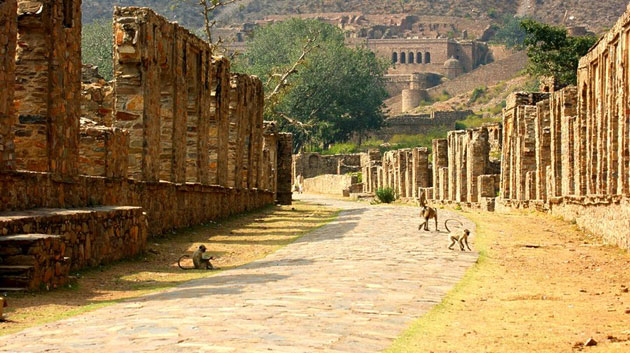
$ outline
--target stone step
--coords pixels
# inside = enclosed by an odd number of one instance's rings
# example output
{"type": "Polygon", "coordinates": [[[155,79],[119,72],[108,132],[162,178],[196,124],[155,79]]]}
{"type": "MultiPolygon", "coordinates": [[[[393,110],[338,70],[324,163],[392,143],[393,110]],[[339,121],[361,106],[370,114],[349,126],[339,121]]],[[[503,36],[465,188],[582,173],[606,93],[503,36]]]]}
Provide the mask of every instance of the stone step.
{"type": "Polygon", "coordinates": [[[30,288],[31,286],[32,278],[29,276],[6,276],[2,275],[0,278],[0,287],[7,288],[16,288],[14,289],[23,288],[30,288]]]}
{"type": "Polygon", "coordinates": [[[28,289],[27,287],[17,288],[8,288],[0,287],[0,293],[7,292],[17,292],[28,291],[28,289]]]}
{"type": "Polygon", "coordinates": [[[10,275],[21,274],[26,273],[32,270],[33,270],[33,266],[15,265],[0,265],[0,275],[10,275]]]}

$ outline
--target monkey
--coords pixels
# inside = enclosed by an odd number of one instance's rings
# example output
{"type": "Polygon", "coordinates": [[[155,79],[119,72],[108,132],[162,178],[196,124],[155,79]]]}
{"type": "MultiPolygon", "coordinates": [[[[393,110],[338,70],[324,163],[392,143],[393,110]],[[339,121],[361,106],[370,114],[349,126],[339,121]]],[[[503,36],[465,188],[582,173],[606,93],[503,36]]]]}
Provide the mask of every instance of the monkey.
{"type": "Polygon", "coordinates": [[[453,222],[458,222],[459,224],[459,226],[463,226],[463,223],[455,219],[447,219],[444,224],[445,227],[448,232],[450,233],[451,231],[448,226],[448,222],[455,221],[453,222]]]}
{"type": "Polygon", "coordinates": [[[425,220],[419,225],[418,230],[421,230],[424,225],[424,231],[429,231],[429,222],[431,219],[435,219],[436,231],[439,231],[438,224],[438,214],[437,209],[424,205],[421,210],[420,215],[420,217],[425,220]]]}
{"type": "Polygon", "coordinates": [[[214,257],[205,257],[204,254],[207,249],[204,245],[200,245],[198,249],[193,253],[192,258],[194,267],[190,268],[183,267],[181,264],[181,260],[184,258],[190,258],[190,255],[184,255],[179,258],[178,262],[178,266],[183,270],[203,269],[210,270],[214,270],[214,268],[210,261],[214,259],[214,257]]]}
{"type": "Polygon", "coordinates": [[[469,249],[467,250],[472,251],[468,243],[468,236],[470,235],[470,231],[468,229],[464,229],[464,230],[459,232],[455,235],[451,233],[450,237],[451,243],[448,248],[448,249],[453,250],[453,246],[457,243],[459,243],[459,244],[461,251],[465,251],[464,244],[469,249]]]}

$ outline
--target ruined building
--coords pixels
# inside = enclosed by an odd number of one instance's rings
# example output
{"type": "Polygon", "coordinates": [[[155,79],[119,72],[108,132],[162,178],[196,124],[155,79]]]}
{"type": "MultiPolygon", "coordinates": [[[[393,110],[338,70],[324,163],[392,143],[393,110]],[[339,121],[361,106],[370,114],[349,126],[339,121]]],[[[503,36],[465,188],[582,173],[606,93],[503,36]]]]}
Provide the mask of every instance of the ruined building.
{"type": "Polygon", "coordinates": [[[85,90],[91,99],[82,101],[81,78],[81,2],[72,0],[48,0],[41,2],[6,0],[0,2],[0,173],[0,289],[32,289],[57,286],[67,281],[69,271],[122,259],[143,252],[148,236],[158,235],[168,230],[206,222],[273,203],[291,203],[291,179],[290,171],[292,136],[278,132],[274,124],[262,121],[263,98],[262,85],[258,78],[230,73],[228,59],[212,56],[209,45],[178,25],[170,22],[146,8],[116,8],[114,15],[114,88],[107,92],[112,101],[109,108],[94,86],[85,90]]]}

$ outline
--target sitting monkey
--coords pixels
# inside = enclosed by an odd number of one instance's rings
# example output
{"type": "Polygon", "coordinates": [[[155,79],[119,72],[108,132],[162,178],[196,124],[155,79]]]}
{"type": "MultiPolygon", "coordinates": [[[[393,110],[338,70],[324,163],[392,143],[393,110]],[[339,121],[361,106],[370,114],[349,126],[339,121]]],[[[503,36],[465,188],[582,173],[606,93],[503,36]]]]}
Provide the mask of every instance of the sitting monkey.
{"type": "Polygon", "coordinates": [[[178,265],[182,270],[203,269],[208,269],[212,270],[216,268],[214,268],[210,261],[214,259],[214,257],[205,257],[205,253],[207,249],[204,245],[200,245],[198,249],[193,253],[192,258],[194,267],[190,268],[186,268],[181,265],[181,260],[184,258],[190,258],[190,255],[184,255],[180,257],[178,261],[178,265]]]}
{"type": "Polygon", "coordinates": [[[453,251],[453,247],[456,243],[460,243],[459,244],[461,251],[465,251],[464,243],[468,250],[472,251],[470,247],[469,248],[468,240],[467,240],[471,232],[467,229],[463,229],[465,230],[459,231],[456,233],[451,233],[450,237],[451,243],[448,248],[453,251]]]}

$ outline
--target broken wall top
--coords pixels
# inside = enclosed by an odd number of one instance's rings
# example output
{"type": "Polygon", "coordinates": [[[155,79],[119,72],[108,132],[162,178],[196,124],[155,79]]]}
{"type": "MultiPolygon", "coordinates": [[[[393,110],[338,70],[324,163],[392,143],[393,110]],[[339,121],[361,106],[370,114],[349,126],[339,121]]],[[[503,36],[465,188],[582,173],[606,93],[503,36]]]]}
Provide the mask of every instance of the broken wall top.
{"type": "Polygon", "coordinates": [[[620,17],[616,23],[607,34],[603,35],[588,53],[580,59],[578,69],[578,71],[587,67],[593,61],[608,50],[608,44],[615,42],[618,38],[619,34],[627,30],[627,27],[630,23],[630,4],[628,4],[626,12],[620,17]]]}

